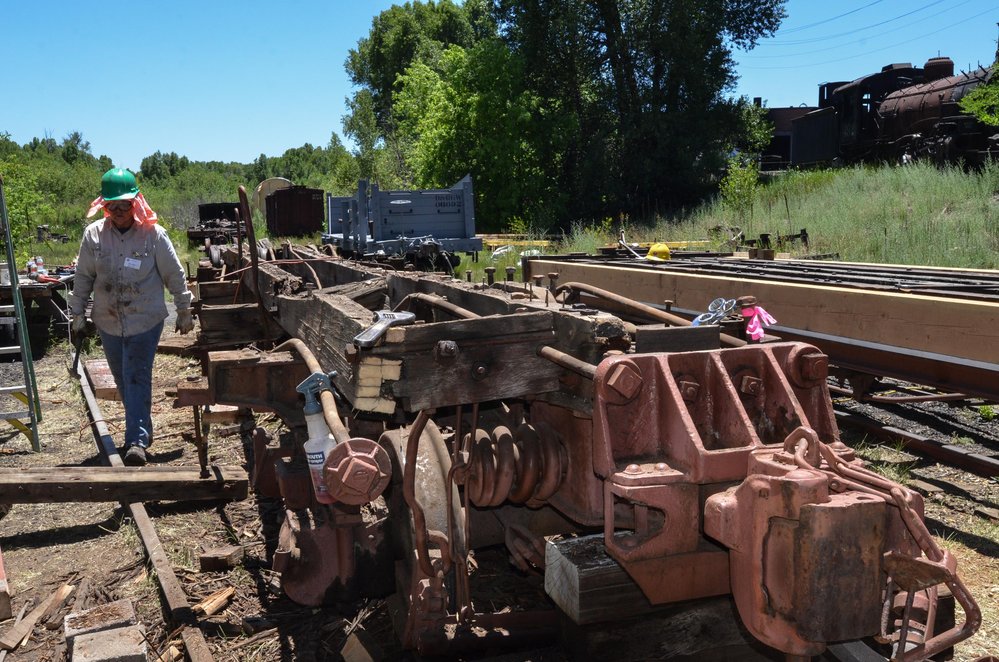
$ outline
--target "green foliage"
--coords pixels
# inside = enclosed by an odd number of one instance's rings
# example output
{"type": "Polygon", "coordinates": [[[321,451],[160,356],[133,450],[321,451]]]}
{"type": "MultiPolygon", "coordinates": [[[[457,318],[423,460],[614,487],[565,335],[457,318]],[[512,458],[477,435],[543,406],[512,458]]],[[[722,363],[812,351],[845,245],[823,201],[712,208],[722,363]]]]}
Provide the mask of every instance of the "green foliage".
{"type": "Polygon", "coordinates": [[[747,98],[741,97],[738,102],[742,127],[741,135],[737,136],[735,148],[744,153],[757,156],[771,141],[773,134],[774,126],[766,119],[767,113],[766,108],[752,104],[747,98]]]}
{"type": "Polygon", "coordinates": [[[963,112],[971,114],[983,123],[992,126],[999,126],[999,61],[992,66],[988,81],[977,87],[958,102],[963,112]]]}
{"type": "Polygon", "coordinates": [[[998,415],[994,406],[989,404],[983,404],[978,407],[978,413],[982,420],[988,422],[993,421],[998,415]]]}
{"type": "Polygon", "coordinates": [[[366,89],[370,95],[371,110],[383,130],[389,129],[397,77],[416,62],[431,62],[450,45],[472,46],[477,33],[489,29],[489,19],[482,2],[469,2],[467,10],[448,0],[439,2],[407,2],[403,5],[394,5],[374,18],[369,35],[359,40],[357,48],[349,51],[345,67],[353,83],[366,89]]]}
{"type": "Polygon", "coordinates": [[[468,49],[452,46],[442,53],[436,70],[423,63],[414,64],[401,76],[396,105],[399,135],[408,141],[407,159],[413,168],[415,185],[428,188],[450,186],[466,174],[471,173],[475,185],[477,223],[482,232],[501,230],[511,218],[525,216],[544,225],[544,219],[539,219],[547,185],[530,138],[534,130],[532,119],[539,100],[523,89],[520,63],[498,39],[488,39],[468,49]]]}
{"type": "MultiPolygon", "coordinates": [[[[999,203],[994,196],[999,187],[999,164],[989,164],[977,171],[966,171],[958,167],[938,168],[929,163],[919,162],[905,167],[874,167],[862,166],[833,170],[788,172],[757,186],[751,214],[740,226],[748,239],[763,233],[791,234],[807,228],[810,238],[810,247],[793,246],[795,252],[836,253],[845,261],[927,265],[972,268],[999,268],[999,203]]],[[[706,239],[716,226],[730,227],[733,210],[720,199],[681,216],[660,222],[645,233],[651,238],[673,240],[706,239]]]]}
{"type": "Polygon", "coordinates": [[[758,170],[756,164],[745,162],[738,157],[731,157],[728,162],[727,171],[721,182],[720,192],[723,205],[735,213],[738,223],[743,223],[746,219],[751,217],[758,184],[758,170]]]}
{"type": "Polygon", "coordinates": [[[477,216],[485,229],[500,229],[517,217],[536,227],[566,226],[572,219],[644,217],[702,199],[713,191],[731,149],[753,153],[769,140],[769,128],[749,102],[725,98],[735,82],[731,48],[751,48],[759,38],[774,33],[784,15],[784,0],[748,0],[733,4],[708,0],[562,0],[553,4],[516,0],[469,0],[460,7],[445,0],[393,6],[374,19],[370,33],[351,52],[345,67],[360,89],[352,98],[344,129],[357,143],[362,172],[376,178],[391,174],[420,186],[448,186],[464,174],[472,172],[477,194],[477,216]],[[381,156],[386,168],[376,167],[381,156]]]}
{"type": "Polygon", "coordinates": [[[39,190],[37,177],[27,165],[10,160],[0,160],[0,177],[3,181],[6,206],[15,252],[15,260],[19,264],[26,262],[30,254],[29,244],[34,220],[41,218],[51,210],[39,190]]]}

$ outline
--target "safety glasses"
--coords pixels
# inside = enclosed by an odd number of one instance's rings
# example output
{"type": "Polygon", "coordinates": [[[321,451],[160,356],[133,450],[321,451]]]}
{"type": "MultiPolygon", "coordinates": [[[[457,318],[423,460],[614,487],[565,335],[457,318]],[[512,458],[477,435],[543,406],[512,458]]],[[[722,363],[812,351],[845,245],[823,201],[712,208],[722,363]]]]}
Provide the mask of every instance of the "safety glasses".
{"type": "Polygon", "coordinates": [[[131,210],[132,206],[132,201],[128,200],[124,200],[120,201],[113,201],[105,204],[106,208],[110,211],[126,211],[131,210]]]}

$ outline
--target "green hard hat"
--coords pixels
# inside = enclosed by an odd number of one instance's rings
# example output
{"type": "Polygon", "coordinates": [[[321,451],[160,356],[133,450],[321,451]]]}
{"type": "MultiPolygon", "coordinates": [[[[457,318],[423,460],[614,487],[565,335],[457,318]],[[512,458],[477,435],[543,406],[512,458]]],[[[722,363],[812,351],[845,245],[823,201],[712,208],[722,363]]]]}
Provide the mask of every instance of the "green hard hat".
{"type": "Polygon", "coordinates": [[[119,168],[112,168],[103,175],[101,181],[101,194],[104,201],[125,200],[132,200],[139,192],[137,182],[134,174],[127,170],[119,168]]]}

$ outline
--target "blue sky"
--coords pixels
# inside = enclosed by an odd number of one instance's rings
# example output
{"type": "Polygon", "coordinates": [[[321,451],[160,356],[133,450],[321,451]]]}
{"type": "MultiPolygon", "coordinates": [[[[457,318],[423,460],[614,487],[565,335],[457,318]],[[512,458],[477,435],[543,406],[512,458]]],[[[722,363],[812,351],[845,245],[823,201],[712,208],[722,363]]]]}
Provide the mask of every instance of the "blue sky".
{"type": "MultiPolygon", "coordinates": [[[[52,0],[36,3],[9,0],[0,3],[0,128],[22,144],[34,137],[61,138],[80,130],[96,155],[107,154],[120,166],[138,169],[142,158],[156,151],[174,151],[195,160],[253,161],[261,152],[273,157],[301,144],[326,145],[332,132],[340,132],[345,99],[352,91],[343,66],[347,53],[370,29],[372,17],[393,4],[390,0],[291,0],[281,3],[247,0],[240,3],[193,1],[111,3],[88,0],[52,0]]],[[[819,82],[849,80],[877,70],[886,63],[907,61],[919,65],[938,54],[951,56],[958,68],[990,62],[995,52],[999,6],[998,0],[789,0],[788,17],[779,32],[749,53],[735,52],[740,79],[736,94],[763,97],[771,107],[814,103],[819,82]]]]}

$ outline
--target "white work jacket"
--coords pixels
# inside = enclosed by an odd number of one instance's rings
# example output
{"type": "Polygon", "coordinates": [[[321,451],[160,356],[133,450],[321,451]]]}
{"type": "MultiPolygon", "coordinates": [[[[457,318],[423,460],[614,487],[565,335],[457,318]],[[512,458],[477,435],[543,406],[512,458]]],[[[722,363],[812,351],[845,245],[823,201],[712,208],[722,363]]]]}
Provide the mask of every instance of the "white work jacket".
{"type": "Polygon", "coordinates": [[[90,224],[83,233],[74,282],[74,288],[69,300],[70,310],[74,316],[85,314],[87,300],[93,293],[94,302],[91,316],[96,326],[104,333],[120,336],[131,336],[148,331],[167,317],[163,285],[171,292],[178,311],[190,308],[193,293],[188,290],[184,272],[171,241],[163,228],[156,224],[136,222],[124,233],[116,229],[110,219],[103,219],[90,224]]]}

